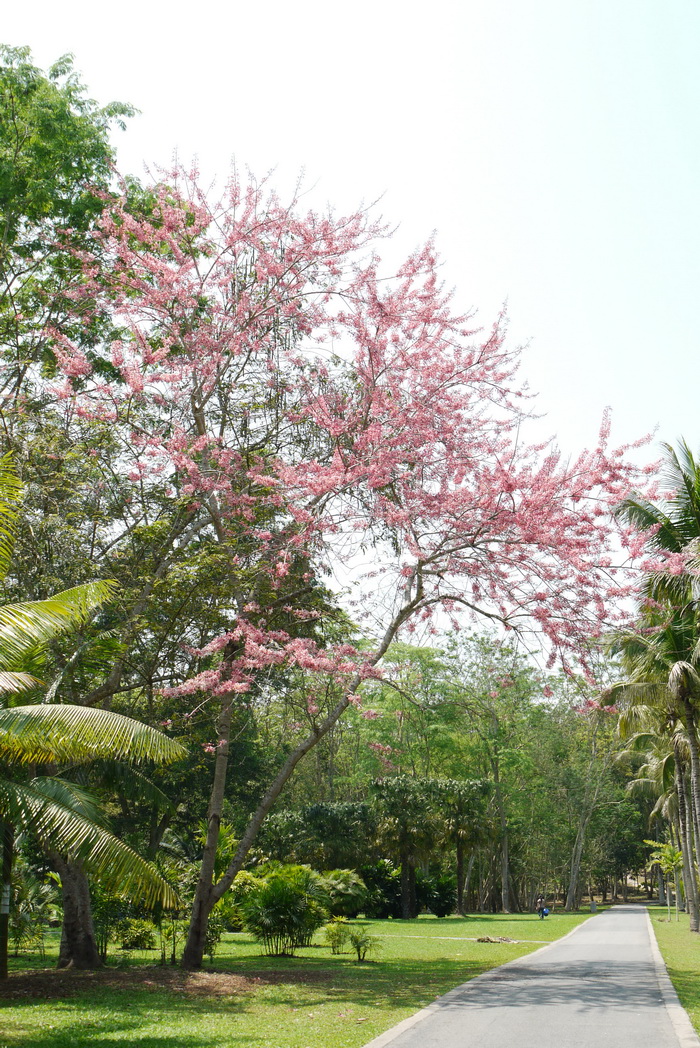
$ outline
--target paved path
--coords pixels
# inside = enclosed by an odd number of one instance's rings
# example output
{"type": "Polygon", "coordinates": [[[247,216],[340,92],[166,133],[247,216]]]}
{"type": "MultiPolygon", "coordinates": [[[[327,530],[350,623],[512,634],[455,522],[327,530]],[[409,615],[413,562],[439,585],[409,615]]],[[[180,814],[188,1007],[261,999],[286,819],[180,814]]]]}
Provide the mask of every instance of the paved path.
{"type": "Polygon", "coordinates": [[[662,964],[644,907],[631,905],[616,907],[589,920],[561,940],[462,985],[410,1019],[370,1042],[365,1048],[570,1048],[696,1048],[700,1043],[680,1006],[662,964]]]}

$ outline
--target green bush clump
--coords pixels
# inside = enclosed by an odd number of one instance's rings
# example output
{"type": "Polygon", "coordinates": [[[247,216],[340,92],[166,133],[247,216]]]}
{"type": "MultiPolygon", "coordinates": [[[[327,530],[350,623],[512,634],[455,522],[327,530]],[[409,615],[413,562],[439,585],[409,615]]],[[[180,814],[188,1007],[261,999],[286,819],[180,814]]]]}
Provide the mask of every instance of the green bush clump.
{"type": "Polygon", "coordinates": [[[350,929],[347,922],[347,918],[343,917],[338,917],[323,927],[325,943],[330,946],[332,954],[339,954],[343,952],[343,948],[349,940],[350,934],[350,929]]]}
{"type": "Polygon", "coordinates": [[[448,916],[455,911],[457,894],[456,878],[450,874],[437,874],[433,875],[426,875],[423,879],[421,895],[425,906],[436,916],[440,918],[448,916]]]}
{"type": "Polygon", "coordinates": [[[347,869],[337,869],[324,873],[323,878],[329,899],[329,909],[332,917],[355,917],[364,909],[368,899],[368,890],[361,876],[353,870],[347,869]]]}
{"type": "Polygon", "coordinates": [[[401,872],[389,859],[382,859],[373,864],[362,866],[360,871],[368,892],[367,899],[363,909],[366,917],[379,919],[398,918],[402,917],[401,886],[401,872]]]}
{"type": "Polygon", "coordinates": [[[147,920],[134,918],[128,918],[118,922],[114,928],[114,933],[124,951],[136,949],[147,950],[156,948],[156,929],[152,922],[147,920]]]}
{"type": "Polygon", "coordinates": [[[282,866],[269,873],[261,884],[251,889],[240,904],[244,925],[263,946],[268,955],[293,956],[297,948],[309,945],[314,933],[328,918],[328,897],[319,874],[304,866],[282,866]]]}

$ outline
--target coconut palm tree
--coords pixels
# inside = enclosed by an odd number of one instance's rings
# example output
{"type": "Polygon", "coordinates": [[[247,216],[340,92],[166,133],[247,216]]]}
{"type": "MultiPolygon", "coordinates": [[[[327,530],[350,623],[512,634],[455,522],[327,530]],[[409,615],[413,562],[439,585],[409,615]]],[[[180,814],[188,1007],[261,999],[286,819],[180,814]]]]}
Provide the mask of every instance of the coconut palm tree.
{"type": "MultiPolygon", "coordinates": [[[[665,462],[662,473],[662,482],[666,495],[658,505],[637,495],[623,501],[617,509],[617,515],[638,530],[648,534],[647,542],[650,550],[680,554],[697,553],[700,542],[700,463],[696,460],[685,441],[681,440],[676,451],[669,444],[663,444],[665,462]]],[[[693,578],[687,573],[675,574],[663,571],[653,571],[645,578],[645,594],[657,600],[663,600],[678,608],[686,606],[693,598],[693,578]]]]}
{"type": "MultiPolygon", "coordinates": [[[[47,849],[60,856],[68,856],[98,874],[115,889],[151,902],[175,905],[177,895],[153,867],[109,832],[95,800],[83,789],[55,774],[25,776],[26,768],[54,771],[57,764],[74,763],[96,758],[172,761],[185,753],[182,747],[156,730],[109,711],[79,706],[46,704],[0,707],[0,978],[7,975],[8,918],[11,892],[11,871],[15,829],[29,829],[47,849]]],[[[0,698],[39,688],[41,682],[25,667],[35,662],[46,644],[68,629],[84,623],[115,589],[111,582],[94,582],[59,593],[50,599],[0,606],[0,698]]],[[[0,579],[8,573],[22,488],[9,455],[0,458],[0,579]]]]}
{"type": "Polygon", "coordinates": [[[700,841],[700,747],[698,739],[698,706],[700,702],[700,651],[694,615],[683,614],[667,619],[667,608],[645,608],[640,615],[637,631],[616,637],[613,647],[620,653],[626,677],[606,692],[606,700],[623,706],[618,728],[623,736],[639,732],[651,732],[666,739],[668,767],[674,774],[679,826],[684,863],[684,874],[691,917],[691,931],[700,931],[697,881],[693,859],[693,840],[700,841]],[[686,793],[686,767],[689,762],[690,798],[686,793]]]}

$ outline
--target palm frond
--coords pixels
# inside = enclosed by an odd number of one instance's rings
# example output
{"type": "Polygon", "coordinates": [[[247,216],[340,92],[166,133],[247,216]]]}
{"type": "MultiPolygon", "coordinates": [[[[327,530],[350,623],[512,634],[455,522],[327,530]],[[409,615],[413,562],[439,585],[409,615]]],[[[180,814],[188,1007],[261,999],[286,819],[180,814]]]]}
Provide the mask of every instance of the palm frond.
{"type": "Polygon", "coordinates": [[[96,757],[117,759],[123,757],[136,761],[151,760],[166,763],[180,759],[186,752],[183,746],[155,729],[122,715],[96,708],[70,705],[41,705],[0,709],[0,753],[6,761],[18,763],[80,762],[96,757]]]}
{"type": "Polygon", "coordinates": [[[13,694],[29,691],[41,686],[42,682],[28,673],[24,672],[4,670],[0,669],[0,693],[13,694]]]}
{"type": "Polygon", "coordinates": [[[15,669],[21,664],[23,657],[39,646],[46,645],[62,633],[83,623],[95,609],[112,595],[117,587],[113,581],[96,581],[61,592],[45,600],[0,606],[0,669],[15,669]]]}
{"type": "Polygon", "coordinates": [[[11,454],[7,453],[0,458],[0,579],[4,579],[9,570],[12,552],[14,545],[19,506],[22,499],[23,487],[15,468],[11,454]]]}
{"type": "Polygon", "coordinates": [[[31,830],[45,847],[67,854],[73,859],[80,861],[113,891],[127,894],[130,898],[141,899],[148,907],[159,903],[168,908],[176,907],[179,901],[176,893],[155,868],[139,856],[136,852],[113,835],[56,798],[54,786],[46,785],[52,780],[44,780],[26,785],[0,779],[0,812],[12,822],[31,830]]]}

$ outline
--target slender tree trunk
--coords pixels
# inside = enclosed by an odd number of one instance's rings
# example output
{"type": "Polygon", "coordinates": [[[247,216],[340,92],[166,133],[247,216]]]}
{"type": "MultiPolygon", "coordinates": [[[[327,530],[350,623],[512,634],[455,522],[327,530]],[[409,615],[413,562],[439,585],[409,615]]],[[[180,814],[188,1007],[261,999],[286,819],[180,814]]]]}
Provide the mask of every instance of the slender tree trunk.
{"type": "Polygon", "coordinates": [[[14,846],[14,833],[11,824],[7,821],[0,819],[0,979],[6,979],[8,975],[9,929],[9,919],[12,890],[12,870],[14,846]]]}
{"type": "MultiPolygon", "coordinates": [[[[476,850],[472,849],[469,860],[463,886],[467,899],[467,909],[469,908],[471,900],[473,894],[470,889],[473,868],[476,857],[476,850]]],[[[465,912],[464,907],[464,894],[463,897],[463,907],[459,912],[463,914],[465,912]]]]}
{"type": "Polygon", "coordinates": [[[414,864],[411,859],[408,849],[403,849],[401,855],[401,901],[402,919],[414,919],[417,915],[416,884],[416,869],[414,864]]]}
{"type": "Polygon", "coordinates": [[[207,817],[207,830],[199,876],[195,892],[187,939],[183,956],[183,965],[187,968],[197,968],[201,966],[205,945],[209,916],[216,901],[213,897],[214,873],[225,791],[229,751],[229,743],[232,714],[232,697],[228,696],[225,700],[217,725],[218,744],[216,754],[214,776],[207,817]]]}
{"type": "Polygon", "coordinates": [[[500,864],[501,886],[501,911],[508,914],[511,910],[510,871],[509,860],[509,839],[507,819],[503,797],[498,758],[494,757],[491,762],[494,782],[494,798],[499,817],[500,831],[500,864]]]}
{"type": "Polygon", "coordinates": [[[569,912],[575,908],[578,889],[578,883],[582,856],[585,843],[586,833],[590,815],[587,815],[581,820],[572,852],[570,870],[569,883],[565,906],[565,910],[569,912]]]}
{"type": "Polygon", "coordinates": [[[457,910],[459,914],[463,913],[464,885],[464,843],[458,835],[456,843],[456,867],[457,889],[457,910]]]}
{"type": "Polygon", "coordinates": [[[700,755],[698,749],[698,740],[696,728],[695,712],[688,696],[684,694],[681,698],[686,718],[687,737],[690,756],[690,783],[692,799],[694,829],[696,842],[700,840],[700,755]]]}
{"type": "Polygon", "coordinates": [[[698,893],[698,885],[692,853],[692,828],[686,801],[685,777],[681,760],[678,743],[674,741],[675,765],[675,783],[678,806],[678,830],[683,860],[683,877],[685,888],[686,905],[689,913],[690,928],[691,932],[700,932],[700,915],[698,893]]]}
{"type": "Polygon", "coordinates": [[[66,861],[63,857],[52,853],[51,859],[61,879],[64,914],[58,964],[59,968],[73,967],[78,969],[91,970],[102,967],[103,962],[98,949],[93,922],[88,878],[82,866],[78,863],[66,861]]]}

